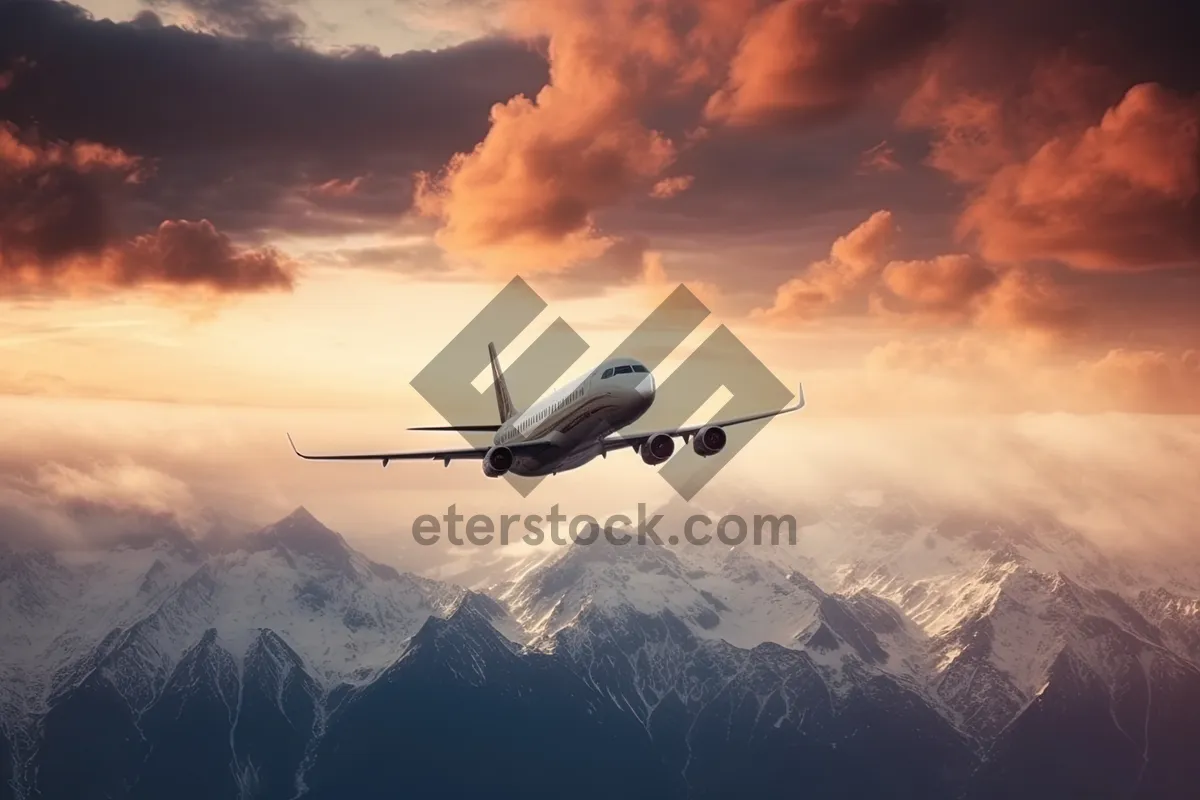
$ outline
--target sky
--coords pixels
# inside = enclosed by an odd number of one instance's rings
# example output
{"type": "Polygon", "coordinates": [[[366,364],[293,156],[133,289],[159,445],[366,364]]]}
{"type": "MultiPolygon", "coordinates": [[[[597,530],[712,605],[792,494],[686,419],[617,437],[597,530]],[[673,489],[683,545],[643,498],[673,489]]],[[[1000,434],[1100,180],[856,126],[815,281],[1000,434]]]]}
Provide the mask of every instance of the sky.
{"type": "MultiPolygon", "coordinates": [[[[1199,11],[1179,2],[1052,0],[295,0],[0,0],[0,392],[3,495],[24,520],[71,503],[168,515],[211,506],[263,522],[302,503],[383,557],[422,504],[502,507],[507,487],[461,467],[296,464],[283,432],[313,450],[436,446],[405,427],[442,422],[408,382],[514,275],[521,275],[550,305],[503,358],[510,361],[559,316],[591,345],[574,372],[603,356],[682,281],[714,314],[661,369],[666,374],[723,323],[789,386],[803,379],[810,406],[755,440],[710,491],[764,486],[812,446],[814,464],[853,483],[907,469],[924,489],[978,484],[958,497],[1043,496],[1025,471],[1048,453],[1101,480],[1057,495],[1052,504],[1109,529],[1184,526],[1200,398],[1200,67],[1191,55],[1199,11]],[[1152,525],[1131,508],[1083,514],[1079,494],[1099,508],[1133,483],[1140,502],[1170,514],[1152,525]],[[981,448],[969,466],[942,446],[947,436],[973,436],[981,448]],[[938,471],[914,456],[945,453],[938,471]]],[[[624,507],[670,491],[635,461],[610,459],[540,488],[527,502],[624,507]]]]}

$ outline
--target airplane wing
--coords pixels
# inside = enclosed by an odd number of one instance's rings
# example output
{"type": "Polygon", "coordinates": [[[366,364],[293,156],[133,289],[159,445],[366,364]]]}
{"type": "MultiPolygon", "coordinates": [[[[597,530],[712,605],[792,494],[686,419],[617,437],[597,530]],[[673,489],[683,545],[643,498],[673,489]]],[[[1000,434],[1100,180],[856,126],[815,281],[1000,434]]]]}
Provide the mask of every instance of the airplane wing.
{"type": "MultiPolygon", "coordinates": [[[[317,455],[301,453],[288,433],[288,441],[296,455],[308,460],[349,461],[381,461],[385,468],[390,461],[401,460],[442,460],[448,467],[450,460],[482,460],[492,446],[485,446],[470,448],[384,453],[330,454],[317,455]]],[[[545,440],[536,440],[528,442],[514,443],[506,446],[515,456],[539,451],[553,444],[545,440]]]]}
{"type": "Polygon", "coordinates": [[[602,441],[605,453],[627,447],[638,449],[651,438],[662,433],[674,437],[681,437],[685,443],[694,435],[704,428],[711,426],[726,427],[771,418],[796,411],[804,407],[806,402],[802,384],[798,384],[798,398],[795,404],[776,411],[758,413],[726,420],[717,420],[683,428],[641,432],[634,434],[615,434],[602,441]]]}

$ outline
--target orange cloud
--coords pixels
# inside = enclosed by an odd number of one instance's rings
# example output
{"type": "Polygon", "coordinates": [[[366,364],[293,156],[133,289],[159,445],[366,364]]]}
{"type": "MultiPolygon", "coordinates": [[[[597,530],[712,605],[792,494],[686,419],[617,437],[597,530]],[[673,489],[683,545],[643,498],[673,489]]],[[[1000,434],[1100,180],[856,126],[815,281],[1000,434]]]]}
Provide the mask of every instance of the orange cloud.
{"type": "Polygon", "coordinates": [[[422,177],[416,192],[416,207],[424,214],[441,218],[444,224],[437,241],[446,248],[506,268],[517,265],[534,270],[555,270],[601,254],[613,241],[599,234],[592,215],[595,209],[615,203],[638,184],[651,181],[675,159],[673,143],[632,119],[618,119],[616,103],[598,98],[584,102],[582,109],[553,86],[543,89],[534,103],[521,96],[493,109],[491,131],[476,151],[454,157],[442,178],[422,177]]]}
{"type": "MultiPolygon", "coordinates": [[[[666,133],[647,127],[642,118],[648,110],[715,90],[707,104],[707,118],[721,123],[744,124],[774,121],[775,117],[845,108],[866,94],[880,76],[922,50],[942,27],[942,0],[785,0],[768,4],[752,0],[514,0],[505,23],[512,34],[549,41],[550,83],[532,99],[520,95],[492,108],[490,133],[472,151],[456,155],[440,175],[419,174],[415,198],[417,211],[442,222],[437,241],[445,248],[498,267],[553,271],[596,257],[615,242],[598,229],[595,214],[635,193],[668,198],[687,188],[684,178],[661,177],[675,163],[681,147],[666,133]]],[[[696,138],[682,133],[684,147],[696,138]]]]}
{"type": "Polygon", "coordinates": [[[1200,352],[1192,349],[1175,355],[1157,351],[1136,351],[1115,348],[1098,361],[1081,365],[1082,370],[1093,386],[1114,398],[1119,407],[1158,413],[1175,413],[1194,414],[1200,412],[1200,352]]]}
{"type": "Polygon", "coordinates": [[[682,193],[690,188],[694,182],[694,176],[690,175],[683,175],[663,179],[656,183],[651,190],[651,196],[657,199],[668,199],[682,193]]]}
{"type": "Polygon", "coordinates": [[[937,313],[961,313],[996,283],[996,274],[968,254],[944,255],[925,261],[898,261],[890,263],[882,273],[883,284],[894,294],[919,310],[937,313]]]}
{"type": "Polygon", "coordinates": [[[811,265],[805,274],[790,280],[777,289],[772,307],[756,309],[750,316],[771,323],[788,324],[836,314],[874,315],[919,323],[934,321],[967,323],[983,327],[1032,330],[1041,333],[1061,333],[1084,322],[1084,310],[1046,275],[1019,268],[991,266],[968,254],[947,254],[924,260],[888,260],[898,230],[891,211],[880,211],[833,244],[828,258],[811,265]]]}
{"type": "Polygon", "coordinates": [[[1085,310],[1070,298],[1061,287],[1044,274],[1021,268],[988,266],[973,256],[957,254],[939,256],[929,260],[892,262],[883,270],[880,285],[871,296],[871,309],[874,313],[921,323],[936,322],[959,322],[981,327],[1025,331],[1042,335],[1059,335],[1075,329],[1086,320],[1085,310]]]}
{"type": "Polygon", "coordinates": [[[17,126],[7,122],[0,122],[0,178],[58,167],[64,167],[81,172],[100,170],[109,170],[126,173],[128,179],[135,181],[140,179],[138,170],[144,165],[140,157],[129,155],[118,149],[83,140],[71,143],[61,141],[41,142],[34,136],[23,139],[17,126]]]}
{"type": "Polygon", "coordinates": [[[982,255],[996,261],[1056,260],[1084,269],[1132,269],[1194,260],[1200,256],[1200,105],[1152,83],[1135,86],[1097,123],[1075,136],[1056,137],[1045,143],[1029,160],[1004,166],[989,179],[964,212],[959,232],[977,234],[982,255]]]}
{"type": "Polygon", "coordinates": [[[981,324],[1005,328],[1024,328],[1047,332],[1063,332],[1077,327],[1087,320],[1087,310],[1071,299],[1055,282],[1044,274],[1022,269],[1006,269],[983,296],[977,311],[977,319],[981,324]]]}
{"type": "Polygon", "coordinates": [[[807,120],[816,115],[845,110],[871,92],[886,74],[922,53],[943,30],[946,6],[937,0],[785,0],[768,6],[751,21],[730,66],[728,83],[710,98],[706,111],[709,118],[737,125],[773,124],[807,120]]]}
{"type": "Polygon", "coordinates": [[[902,125],[931,128],[935,133],[928,164],[973,188],[957,228],[960,236],[975,236],[982,256],[997,263],[1054,260],[1080,269],[1113,270],[1146,268],[1195,261],[1200,252],[1200,98],[1186,97],[1155,83],[1123,83],[1114,72],[1066,54],[1038,60],[1026,76],[1013,66],[1000,84],[962,42],[932,60],[922,85],[906,104],[901,117],[902,125]]]}
{"type": "Polygon", "coordinates": [[[802,320],[843,310],[848,302],[865,293],[877,280],[898,229],[890,211],[882,210],[875,213],[852,231],[836,240],[827,259],[812,264],[804,275],[790,280],[778,289],[772,307],[754,310],[752,317],[778,322],[802,320]]]}
{"type": "Polygon", "coordinates": [[[550,82],[533,100],[520,95],[492,108],[489,134],[473,151],[455,156],[440,176],[419,175],[415,204],[420,212],[443,221],[437,240],[448,249],[506,269],[517,264],[525,269],[556,270],[600,254],[614,241],[598,232],[593,212],[616,203],[636,190],[651,191],[678,153],[674,141],[643,124],[638,116],[648,97],[664,95],[713,74],[713,54],[735,46],[739,21],[753,8],[750,0],[729,3],[622,0],[600,3],[583,0],[528,0],[512,5],[508,25],[518,35],[549,38],[550,82]]]}

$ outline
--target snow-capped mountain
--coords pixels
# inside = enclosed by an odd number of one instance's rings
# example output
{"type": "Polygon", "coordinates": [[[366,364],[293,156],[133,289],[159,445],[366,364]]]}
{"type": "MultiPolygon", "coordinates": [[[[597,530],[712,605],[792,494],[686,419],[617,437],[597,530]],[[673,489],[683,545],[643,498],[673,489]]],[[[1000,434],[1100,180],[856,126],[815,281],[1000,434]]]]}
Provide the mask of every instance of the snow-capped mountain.
{"type": "MultiPolygon", "coordinates": [[[[702,546],[607,542],[548,547],[467,589],[397,571],[363,557],[303,509],[257,532],[194,539],[172,530],[93,552],[0,550],[0,677],[0,797],[384,797],[403,785],[413,796],[614,797],[838,796],[855,797],[1187,797],[1200,778],[1188,754],[1200,740],[1200,638],[1200,571],[1114,558],[1068,527],[1037,515],[973,516],[885,496],[804,510],[796,543],[702,546]]],[[[660,531],[671,530],[687,507],[674,507],[660,531]]]]}
{"type": "Polygon", "coordinates": [[[296,648],[308,669],[324,686],[363,680],[390,664],[408,639],[432,613],[444,613],[462,591],[369,560],[349,548],[343,539],[302,509],[261,530],[203,551],[196,543],[175,539],[152,541],[140,547],[123,544],[107,551],[7,553],[4,557],[0,596],[9,610],[3,632],[6,703],[33,714],[43,711],[48,700],[78,679],[81,671],[99,669],[139,711],[156,696],[184,653],[209,628],[240,661],[249,650],[261,627],[274,631],[296,648]]]}

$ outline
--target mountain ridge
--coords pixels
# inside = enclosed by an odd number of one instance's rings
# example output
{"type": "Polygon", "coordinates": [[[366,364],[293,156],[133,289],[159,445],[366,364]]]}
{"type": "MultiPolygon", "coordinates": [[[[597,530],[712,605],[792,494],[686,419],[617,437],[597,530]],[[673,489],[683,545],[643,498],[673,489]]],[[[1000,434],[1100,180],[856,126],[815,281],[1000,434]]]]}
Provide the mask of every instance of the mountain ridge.
{"type": "MultiPolygon", "coordinates": [[[[4,631],[3,675],[10,676],[0,713],[0,740],[13,797],[153,796],[181,790],[253,797],[333,796],[350,766],[347,742],[387,760],[367,732],[410,743],[425,762],[409,776],[430,789],[449,779],[465,791],[482,789],[472,776],[447,777],[450,761],[405,727],[405,718],[472,740],[456,717],[477,710],[480,730],[494,730],[495,768],[518,756],[503,740],[503,718],[552,751],[574,735],[637,765],[630,775],[670,797],[707,797],[749,787],[769,798],[800,781],[810,788],[917,797],[987,797],[1000,786],[1048,797],[1032,782],[1016,787],[1001,766],[1086,709],[1114,731],[1073,769],[1115,746],[1111,780],[1135,793],[1156,786],[1172,798],[1190,768],[1156,743],[1164,736],[1200,737],[1172,708],[1199,695],[1197,597],[1166,588],[1150,589],[1060,526],[1041,529],[959,514],[931,522],[928,509],[836,507],[801,530],[803,549],[575,545],[532,555],[486,592],[449,586],[368,560],[301,506],[280,521],[201,553],[166,542],[121,546],[88,556],[6,550],[0,563],[0,598],[23,617],[4,631]],[[858,774],[863,763],[877,763],[879,780],[858,774]],[[536,722],[557,708],[550,730],[536,722]],[[646,753],[627,750],[644,736],[646,753]],[[29,665],[53,663],[39,676],[29,665]]],[[[402,776],[391,765],[358,769],[355,785],[369,798],[402,776]]],[[[499,783],[515,795],[555,796],[551,783],[513,775],[499,783]]],[[[594,788],[625,792],[638,789],[612,775],[594,788]]],[[[586,769],[564,750],[559,759],[586,769]]]]}

